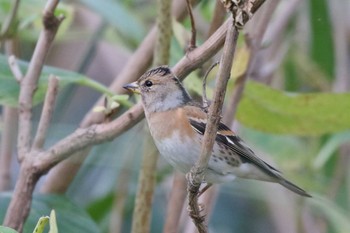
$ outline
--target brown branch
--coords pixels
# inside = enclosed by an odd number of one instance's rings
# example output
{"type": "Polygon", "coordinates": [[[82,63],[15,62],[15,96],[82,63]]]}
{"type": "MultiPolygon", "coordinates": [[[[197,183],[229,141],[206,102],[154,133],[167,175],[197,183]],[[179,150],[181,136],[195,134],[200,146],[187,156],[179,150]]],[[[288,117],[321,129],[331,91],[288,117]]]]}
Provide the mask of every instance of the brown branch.
{"type": "Polygon", "coordinates": [[[22,71],[21,71],[14,55],[10,55],[12,56],[9,56],[8,61],[9,66],[11,71],[14,76],[14,77],[17,81],[18,82],[20,83],[23,78],[23,76],[22,71]]]}
{"type": "Polygon", "coordinates": [[[16,17],[20,2],[20,0],[14,0],[13,2],[13,6],[10,13],[9,14],[6,18],[4,22],[3,23],[0,34],[0,40],[2,40],[9,36],[10,35],[8,35],[11,30],[11,28],[15,22],[16,17]]]}
{"type": "Polygon", "coordinates": [[[171,189],[168,203],[167,208],[166,218],[164,226],[163,233],[176,232],[180,232],[179,226],[179,222],[184,204],[187,195],[186,188],[186,180],[183,174],[176,171],[174,174],[172,189],[171,189]]]}
{"type": "Polygon", "coordinates": [[[150,232],[150,226],[151,214],[153,199],[154,188],[156,184],[156,168],[158,156],[159,153],[157,149],[154,144],[152,137],[150,136],[146,136],[144,144],[144,154],[142,159],[141,168],[138,180],[138,187],[135,200],[135,205],[133,213],[132,229],[131,232],[150,232]],[[146,161],[151,160],[153,161],[146,161]]]}
{"type": "Polygon", "coordinates": [[[3,106],[2,110],[3,114],[3,127],[1,135],[0,158],[0,191],[9,190],[11,185],[11,166],[13,147],[15,139],[17,128],[17,109],[7,106],[3,106]]]}
{"type": "MultiPolygon", "coordinates": [[[[153,140],[148,129],[144,133],[145,138],[142,162],[138,181],[138,186],[135,201],[135,206],[133,211],[132,232],[150,232],[150,227],[152,212],[153,196],[156,183],[156,170],[159,153],[154,144],[153,140]]],[[[154,52],[154,59],[153,64],[156,66],[168,64],[170,57],[170,48],[172,33],[171,0],[157,0],[157,35],[154,52]]]]}
{"type": "Polygon", "coordinates": [[[187,13],[188,12],[191,24],[191,37],[189,46],[187,50],[190,51],[196,48],[196,29],[195,22],[193,14],[192,6],[190,2],[190,0],[186,0],[187,9],[187,13]]]}
{"type": "MultiPolygon", "coordinates": [[[[228,21],[220,27],[213,35],[200,46],[195,49],[182,58],[172,69],[172,70],[177,77],[182,80],[190,73],[194,70],[198,68],[220,50],[223,44],[228,25],[228,21]]],[[[74,175],[78,170],[82,161],[83,161],[89,150],[80,151],[88,145],[84,145],[78,149],[72,148],[71,153],[79,151],[82,152],[71,156],[72,161],[66,160],[56,168],[50,172],[43,188],[43,192],[51,192],[51,190],[63,192],[67,189],[69,182],[62,183],[61,180],[71,180],[74,175]],[[58,189],[56,184],[60,184],[58,189]]],[[[146,62],[143,60],[144,56],[140,55],[136,60],[132,61],[126,66],[130,70],[126,70],[119,75],[125,73],[126,77],[136,79],[143,74],[142,73],[138,76],[132,77],[131,74],[138,75],[133,72],[141,72],[134,67],[141,68],[137,66],[131,67],[134,62],[146,62]]],[[[136,124],[136,121],[128,121],[128,117],[115,119],[125,127],[131,127],[129,124],[136,124]]],[[[92,123],[95,119],[92,114],[88,114],[82,126],[88,127],[88,123],[92,123]]],[[[143,118],[142,105],[137,105],[138,115],[133,117],[140,120],[143,118]]],[[[119,82],[119,88],[130,80],[122,84],[120,80],[124,80],[121,75],[112,86],[112,89],[117,88],[116,86],[119,82]]],[[[127,113],[134,113],[136,107],[132,107],[127,113]]],[[[63,155],[59,161],[64,160],[67,156],[63,155]]],[[[147,38],[148,42],[152,41],[152,37],[147,38]]],[[[115,137],[120,135],[116,132],[115,137]]],[[[124,132],[121,126],[121,132],[124,132]]],[[[148,44],[143,44],[141,45],[145,46],[148,44]]],[[[142,50],[147,50],[143,47],[142,50]]]]}
{"type": "Polygon", "coordinates": [[[51,0],[46,3],[43,18],[43,22],[44,28],[41,32],[25,77],[21,80],[21,87],[19,97],[19,122],[18,145],[18,157],[21,162],[30,149],[30,143],[32,127],[31,119],[32,117],[32,108],[33,104],[32,102],[33,96],[37,88],[37,85],[45,60],[47,54],[60,24],[64,18],[63,16],[56,17],[53,13],[55,8],[59,1],[57,0],[51,0]]]}
{"type": "Polygon", "coordinates": [[[218,124],[221,118],[221,111],[226,91],[226,87],[230,76],[231,67],[239,33],[231,20],[227,33],[222,58],[221,56],[220,67],[217,76],[216,87],[213,102],[209,108],[208,123],[205,132],[202,145],[200,157],[193,168],[191,170],[188,176],[188,188],[190,215],[194,222],[199,232],[207,232],[206,226],[204,224],[204,217],[201,216],[200,209],[198,205],[198,195],[199,189],[205,175],[205,170],[207,169],[208,163],[214,143],[216,135],[218,124]]]}
{"type": "Polygon", "coordinates": [[[226,11],[221,2],[217,0],[215,6],[214,14],[212,18],[212,19],[208,33],[208,37],[212,35],[222,24],[225,21],[226,11]]]}
{"type": "Polygon", "coordinates": [[[50,75],[48,84],[48,88],[47,90],[43,108],[37,131],[33,142],[32,149],[37,150],[41,149],[43,147],[46,137],[47,131],[49,127],[50,122],[54,108],[55,102],[57,95],[59,82],[57,77],[53,75],[50,75]]]}
{"type": "MultiPolygon", "coordinates": [[[[156,26],[154,26],[130,58],[126,64],[110,86],[111,90],[116,93],[124,93],[125,89],[121,87],[126,83],[132,82],[139,78],[148,68],[151,65],[154,51],[157,32],[156,26]]],[[[77,153],[68,160],[64,161],[52,170],[48,175],[42,187],[42,192],[51,193],[49,192],[63,193],[67,190],[73,177],[77,172],[90,150],[86,149],[77,153]]],[[[81,122],[81,127],[87,127],[97,123],[101,123],[104,119],[104,115],[90,111],[81,122]]],[[[186,3],[183,1],[173,1],[173,14],[176,19],[182,21],[186,16],[186,3]]],[[[94,106],[103,105],[103,98],[100,98],[94,106]]],[[[190,1],[195,4],[199,1],[190,1]]]]}
{"type": "Polygon", "coordinates": [[[34,188],[41,174],[33,165],[34,156],[30,151],[32,124],[31,120],[32,116],[33,98],[46,56],[60,24],[64,18],[63,16],[56,17],[53,12],[59,1],[57,0],[49,0],[45,7],[43,18],[43,24],[44,28],[41,32],[26,74],[20,83],[19,106],[19,128],[17,144],[18,150],[18,157],[21,164],[20,172],[13,194],[12,198],[6,213],[4,224],[21,232],[23,228],[23,224],[29,213],[34,188]]]}
{"type": "Polygon", "coordinates": [[[125,208],[127,206],[127,202],[129,193],[129,186],[131,177],[133,172],[131,168],[135,162],[136,158],[135,159],[136,155],[135,151],[136,147],[130,149],[122,164],[121,169],[117,177],[116,186],[114,190],[114,198],[112,206],[111,215],[109,223],[109,233],[117,233],[122,232],[122,230],[125,208]]]}

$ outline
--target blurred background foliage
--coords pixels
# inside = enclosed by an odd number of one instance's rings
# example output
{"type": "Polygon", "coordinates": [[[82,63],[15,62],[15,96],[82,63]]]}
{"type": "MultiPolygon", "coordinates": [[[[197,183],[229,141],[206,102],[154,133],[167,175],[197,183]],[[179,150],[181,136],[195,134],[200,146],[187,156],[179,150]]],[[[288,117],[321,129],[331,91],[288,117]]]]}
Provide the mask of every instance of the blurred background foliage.
{"type": "MultiPolygon", "coordinates": [[[[269,35],[265,35],[264,49],[274,48],[261,62],[260,73],[254,75],[248,83],[237,113],[238,122],[234,126],[242,137],[264,158],[277,166],[290,179],[314,195],[313,199],[295,200],[295,196],[277,185],[243,180],[221,186],[209,224],[211,232],[350,232],[350,131],[350,93],[344,91],[349,91],[349,51],[350,25],[341,27],[348,17],[343,13],[350,11],[350,2],[337,0],[310,0],[300,1],[294,13],[277,39],[269,40],[269,35]],[[347,63],[345,77],[338,73],[344,63],[339,57],[339,52],[344,52],[347,63]],[[339,45],[339,29],[345,37],[345,45],[339,45]]],[[[144,0],[74,0],[60,2],[57,12],[66,16],[48,58],[37,93],[35,123],[39,119],[40,107],[47,85],[47,77],[51,72],[60,77],[61,87],[53,121],[47,140],[49,146],[74,130],[102,93],[112,95],[106,87],[114,79],[154,24],[156,16],[155,7],[156,1],[144,0]]],[[[31,232],[39,216],[49,214],[50,209],[56,209],[59,230],[63,232],[130,232],[131,220],[143,142],[144,122],[111,142],[94,147],[65,196],[37,194],[24,232],[31,232]]],[[[23,60],[29,61],[41,27],[41,14],[45,0],[23,0],[20,5],[17,18],[5,37],[15,41],[17,56],[23,60]]],[[[155,194],[151,232],[162,232],[167,201],[172,181],[172,169],[161,159],[159,163],[157,189],[155,194]]],[[[0,55],[0,105],[13,107],[17,105],[18,86],[7,65],[6,55],[0,55]]],[[[174,32],[171,49],[171,66],[184,56],[190,33],[190,24],[188,18],[182,23],[173,21],[174,32]]],[[[216,1],[205,0],[200,2],[195,11],[199,43],[205,41],[216,1]]],[[[242,36],[239,44],[232,74],[234,80],[244,71],[249,54],[242,36]]],[[[201,71],[191,73],[184,82],[194,96],[201,94],[201,71]]],[[[12,1],[0,0],[0,20],[2,28],[12,6],[12,1]]],[[[9,193],[2,193],[0,197],[0,220],[2,221],[9,199],[9,193]]],[[[17,162],[13,159],[12,188],[18,171],[17,162]]],[[[181,218],[181,230],[188,231],[188,218],[181,218]]],[[[270,22],[275,23],[283,10],[280,6],[270,22]]],[[[209,78],[209,96],[213,87],[214,69],[209,78]]],[[[22,71],[26,70],[26,62],[20,62],[22,71]]],[[[233,89],[234,81],[230,81],[229,91],[233,89]]],[[[1,53],[6,53],[3,45],[1,53]]],[[[128,107],[122,105],[123,111],[128,107]]],[[[3,126],[0,122],[0,133],[3,126]]]]}

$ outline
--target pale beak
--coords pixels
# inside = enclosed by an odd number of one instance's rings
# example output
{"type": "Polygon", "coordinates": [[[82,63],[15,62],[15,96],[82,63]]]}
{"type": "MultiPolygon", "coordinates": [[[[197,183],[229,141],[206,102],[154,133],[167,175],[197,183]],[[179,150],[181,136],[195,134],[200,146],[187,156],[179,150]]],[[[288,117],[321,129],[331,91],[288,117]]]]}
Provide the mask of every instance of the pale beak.
{"type": "Polygon", "coordinates": [[[135,81],[135,82],[124,85],[123,88],[124,88],[137,94],[140,94],[141,93],[140,90],[138,83],[135,81]]]}

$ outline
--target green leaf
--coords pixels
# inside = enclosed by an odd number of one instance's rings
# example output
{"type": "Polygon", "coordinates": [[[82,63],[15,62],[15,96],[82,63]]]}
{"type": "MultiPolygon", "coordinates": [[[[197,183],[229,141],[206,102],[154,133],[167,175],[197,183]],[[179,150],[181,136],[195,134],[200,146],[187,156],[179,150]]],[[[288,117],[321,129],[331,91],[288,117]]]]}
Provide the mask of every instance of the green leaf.
{"type": "Polygon", "coordinates": [[[321,169],[329,160],[334,153],[339,147],[339,146],[348,141],[350,141],[350,132],[343,132],[345,133],[341,133],[333,135],[332,136],[323,146],[316,157],[313,165],[315,169],[321,169]]]}
{"type": "Polygon", "coordinates": [[[45,228],[45,227],[49,221],[49,217],[47,216],[43,216],[45,217],[40,217],[33,231],[33,233],[43,233],[45,228]]]}
{"type": "Polygon", "coordinates": [[[102,1],[88,0],[82,0],[80,1],[94,11],[98,13],[103,17],[120,32],[121,35],[132,37],[130,39],[134,42],[138,42],[142,40],[145,34],[144,26],[136,19],[135,15],[132,15],[130,11],[117,1],[107,0],[102,1]]]}
{"type": "Polygon", "coordinates": [[[15,230],[7,227],[1,226],[0,226],[0,233],[19,233],[15,230]]]}
{"type": "MultiPolygon", "coordinates": [[[[43,28],[42,20],[43,10],[47,1],[39,0],[26,0],[21,2],[18,13],[19,24],[18,27],[18,32],[21,38],[28,39],[34,41],[36,41],[40,32],[43,28]]],[[[65,16],[65,18],[59,29],[57,33],[56,39],[61,39],[66,33],[70,27],[73,21],[74,15],[74,6],[60,1],[55,11],[56,16],[61,14],[65,16]]]]}
{"type": "Polygon", "coordinates": [[[349,213],[337,206],[332,202],[328,199],[324,197],[318,195],[312,194],[314,198],[308,199],[308,203],[316,213],[324,215],[327,219],[330,224],[334,227],[335,231],[335,232],[342,233],[346,233],[350,232],[350,230],[349,213]]]}
{"type": "MultiPolygon", "coordinates": [[[[61,232],[76,232],[93,233],[97,233],[101,232],[95,223],[87,213],[86,211],[72,202],[66,197],[62,195],[49,195],[37,194],[39,195],[34,195],[31,209],[30,214],[24,226],[23,232],[32,232],[35,227],[37,222],[40,217],[48,215],[54,208],[57,215],[57,225],[61,232]]],[[[0,193],[0,222],[2,222],[4,218],[11,197],[11,193],[0,193]]]]}
{"type": "Polygon", "coordinates": [[[51,210],[50,217],[50,228],[49,233],[58,233],[58,230],[56,218],[55,210],[51,210]]]}
{"type": "MultiPolygon", "coordinates": [[[[81,74],[61,69],[48,66],[44,66],[41,76],[39,81],[38,88],[34,96],[34,104],[37,104],[43,101],[46,91],[48,83],[48,78],[50,74],[55,75],[59,77],[59,82],[61,88],[69,84],[76,84],[89,87],[106,95],[110,96],[114,95],[108,88],[97,82],[81,74]]],[[[5,55],[0,55],[0,104],[16,107],[18,104],[19,89],[19,85],[14,78],[8,65],[7,59],[5,55]]],[[[18,61],[19,66],[24,75],[28,67],[28,62],[18,61]]]]}
{"type": "Polygon", "coordinates": [[[350,129],[350,93],[311,93],[307,94],[289,93],[274,89],[262,84],[251,81],[249,81],[244,92],[244,95],[238,107],[237,119],[245,126],[266,132],[280,134],[291,134],[305,136],[313,136],[342,131],[350,129]]]}
{"type": "Polygon", "coordinates": [[[311,35],[314,35],[310,38],[312,39],[311,46],[311,55],[314,60],[318,63],[329,76],[329,77],[333,77],[334,69],[334,56],[333,52],[334,50],[333,46],[334,44],[332,38],[333,38],[332,34],[333,32],[331,23],[330,18],[330,8],[326,0],[311,0],[309,7],[310,11],[311,35]]]}

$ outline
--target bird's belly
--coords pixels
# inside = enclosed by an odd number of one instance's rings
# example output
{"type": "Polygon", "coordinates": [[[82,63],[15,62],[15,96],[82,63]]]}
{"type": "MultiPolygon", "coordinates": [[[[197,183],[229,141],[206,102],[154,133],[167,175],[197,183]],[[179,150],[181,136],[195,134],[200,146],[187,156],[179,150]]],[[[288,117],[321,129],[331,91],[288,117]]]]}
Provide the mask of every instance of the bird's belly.
{"type": "Polygon", "coordinates": [[[161,155],[174,167],[184,173],[188,173],[193,165],[194,165],[198,158],[200,153],[200,146],[192,144],[189,138],[180,137],[179,133],[174,133],[171,137],[160,140],[155,139],[155,143],[161,155]]]}

